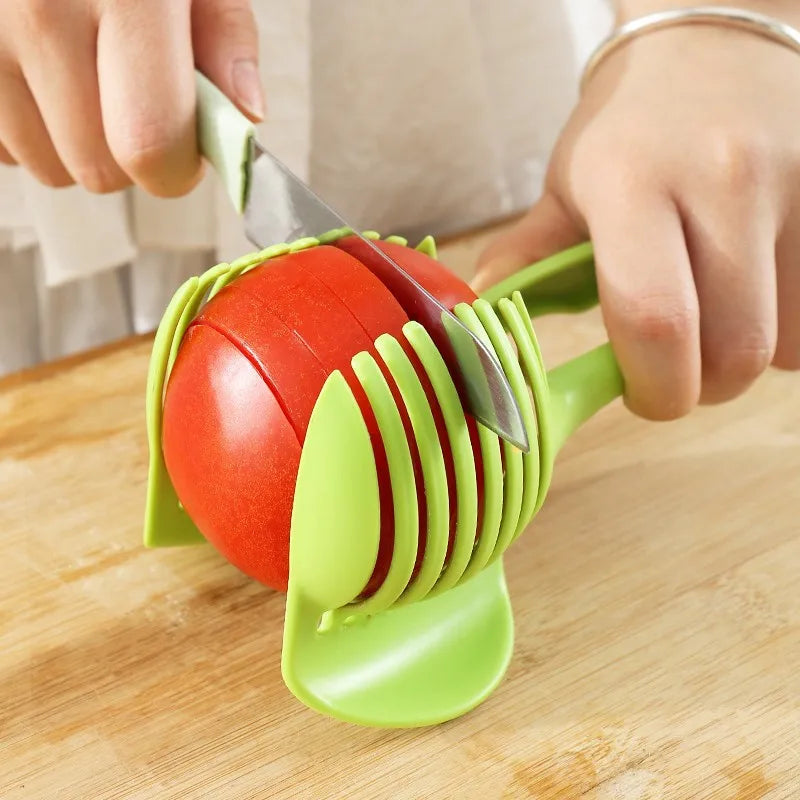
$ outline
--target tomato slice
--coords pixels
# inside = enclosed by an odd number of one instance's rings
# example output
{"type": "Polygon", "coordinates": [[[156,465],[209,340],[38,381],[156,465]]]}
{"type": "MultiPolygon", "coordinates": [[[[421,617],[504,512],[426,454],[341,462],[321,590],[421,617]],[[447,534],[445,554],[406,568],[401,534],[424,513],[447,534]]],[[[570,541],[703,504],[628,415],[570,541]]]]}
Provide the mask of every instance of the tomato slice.
{"type": "Polygon", "coordinates": [[[260,301],[242,290],[235,283],[226,287],[207,304],[195,321],[213,328],[225,336],[249,357],[270,387],[296,432],[300,441],[304,440],[307,427],[316,399],[328,375],[323,365],[299,334],[286,325],[260,301]]]}
{"type": "Polygon", "coordinates": [[[258,369],[237,345],[213,328],[196,321],[187,331],[172,370],[165,395],[162,445],[167,468],[181,502],[202,533],[224,557],[252,578],[284,592],[288,581],[288,551],[292,504],[301,450],[299,441],[282,408],[258,369]]]}
{"type": "MultiPolygon", "coordinates": [[[[385,332],[399,338],[403,327],[408,321],[408,316],[387,289],[369,270],[365,270],[362,263],[342,250],[331,246],[319,246],[271,260],[264,268],[270,269],[290,263],[291,269],[309,273],[324,284],[350,312],[372,342],[385,332]]],[[[245,285],[251,273],[247,273],[239,280],[245,285]]]]}

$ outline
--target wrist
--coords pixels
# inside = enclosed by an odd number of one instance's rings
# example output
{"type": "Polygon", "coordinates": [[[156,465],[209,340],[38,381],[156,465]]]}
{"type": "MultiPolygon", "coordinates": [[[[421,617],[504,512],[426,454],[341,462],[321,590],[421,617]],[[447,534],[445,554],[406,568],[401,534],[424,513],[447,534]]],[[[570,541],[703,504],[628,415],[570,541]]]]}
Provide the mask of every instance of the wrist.
{"type": "MultiPolygon", "coordinates": [[[[800,29],[791,18],[799,14],[793,1],[790,17],[778,17],[765,13],[764,5],[783,6],[783,2],[761,3],[757,7],[732,6],[722,2],[691,5],[685,1],[665,0],[666,4],[657,11],[647,10],[653,0],[619,0],[618,10],[623,12],[622,3],[626,2],[642,12],[634,14],[630,19],[621,19],[618,28],[599,44],[588,60],[581,79],[581,92],[585,88],[598,67],[608,60],[620,50],[632,50],[652,55],[654,48],[641,49],[641,41],[656,32],[665,31],[661,38],[661,54],[666,37],[669,57],[676,58],[676,47],[696,51],[699,42],[703,51],[708,50],[708,43],[719,42],[720,48],[710,48],[719,55],[743,54],[741,47],[722,46],[722,28],[747,33],[751,43],[758,41],[759,47],[766,42],[773,53],[792,51],[795,61],[800,50],[800,29]]],[[[758,63],[774,63],[758,56],[758,63]]]]}

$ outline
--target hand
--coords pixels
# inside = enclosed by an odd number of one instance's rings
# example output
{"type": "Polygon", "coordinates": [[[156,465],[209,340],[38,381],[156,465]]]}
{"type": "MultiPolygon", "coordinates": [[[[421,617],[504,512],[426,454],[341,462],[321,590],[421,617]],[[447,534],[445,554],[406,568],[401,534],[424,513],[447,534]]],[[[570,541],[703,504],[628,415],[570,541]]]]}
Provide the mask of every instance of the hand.
{"type": "Polygon", "coordinates": [[[133,182],[159,197],[185,194],[199,179],[202,170],[195,135],[194,64],[256,121],[264,115],[257,69],[257,35],[249,0],[0,0],[0,98],[0,162],[21,164],[45,185],[59,187],[78,182],[93,192],[113,192],[133,182]]]}
{"type": "MultiPolygon", "coordinates": [[[[716,403],[738,396],[770,365],[800,369],[800,102],[800,54],[747,32],[712,26],[683,26],[647,33],[623,46],[598,67],[554,149],[543,196],[515,228],[492,243],[482,257],[476,282],[479,289],[495,282],[524,265],[590,237],[594,243],[603,318],[626,381],[626,402],[633,411],[649,419],[671,419],[687,413],[699,402],[716,403]]],[[[795,2],[793,12],[781,15],[789,23],[800,24],[795,2]]]]}

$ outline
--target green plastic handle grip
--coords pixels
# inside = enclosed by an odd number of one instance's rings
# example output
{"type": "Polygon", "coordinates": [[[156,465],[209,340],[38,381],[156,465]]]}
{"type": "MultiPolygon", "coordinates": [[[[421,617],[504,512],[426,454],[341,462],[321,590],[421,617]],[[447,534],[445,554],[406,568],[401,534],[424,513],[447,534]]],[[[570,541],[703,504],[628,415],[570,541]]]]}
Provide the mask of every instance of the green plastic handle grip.
{"type": "MultiPolygon", "coordinates": [[[[519,292],[531,318],[553,313],[572,313],[585,310],[597,304],[599,299],[592,244],[588,242],[570,248],[523,269],[492,287],[482,297],[494,305],[501,299],[519,292]]],[[[597,412],[624,392],[623,378],[610,343],[606,343],[547,372],[547,381],[553,407],[558,412],[553,415],[554,445],[556,452],[575,430],[597,412]]]]}
{"type": "Polygon", "coordinates": [[[531,318],[552,313],[579,312],[590,308],[597,304],[599,299],[594,260],[594,252],[591,243],[586,242],[560,252],[520,270],[484,292],[482,297],[494,306],[502,297],[511,297],[515,291],[520,291],[531,318]]]}
{"type": "Polygon", "coordinates": [[[248,192],[251,143],[255,134],[254,125],[236,107],[227,96],[200,72],[196,70],[197,120],[197,135],[201,154],[212,165],[222,181],[238,214],[243,212],[248,192]]]}
{"type": "Polygon", "coordinates": [[[585,422],[624,393],[624,380],[610,344],[606,343],[548,371],[547,378],[553,406],[560,412],[553,416],[553,446],[556,452],[560,450],[566,440],[585,422]]]}

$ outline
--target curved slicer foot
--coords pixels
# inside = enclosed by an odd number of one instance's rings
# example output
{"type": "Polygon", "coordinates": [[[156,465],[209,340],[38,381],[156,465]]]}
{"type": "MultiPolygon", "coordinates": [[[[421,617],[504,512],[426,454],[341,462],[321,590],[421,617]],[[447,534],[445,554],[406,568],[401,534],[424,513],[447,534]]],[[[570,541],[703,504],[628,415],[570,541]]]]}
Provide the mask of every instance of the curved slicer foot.
{"type": "Polygon", "coordinates": [[[302,453],[296,489],[290,545],[290,570],[282,663],[283,678],[294,695],[311,708],[344,721],[379,727],[413,727],[437,724],[466,713],[487,698],[503,678],[513,651],[513,619],[501,560],[464,583],[432,598],[390,609],[370,617],[356,617],[343,624],[336,622],[344,616],[324,614],[355,599],[369,578],[376,555],[380,526],[377,475],[368,432],[355,399],[340,372],[331,374],[315,406],[302,453]],[[331,624],[319,630],[321,619],[331,624]]]}

